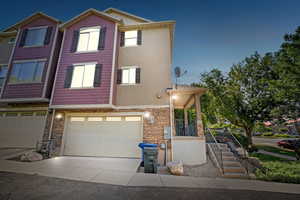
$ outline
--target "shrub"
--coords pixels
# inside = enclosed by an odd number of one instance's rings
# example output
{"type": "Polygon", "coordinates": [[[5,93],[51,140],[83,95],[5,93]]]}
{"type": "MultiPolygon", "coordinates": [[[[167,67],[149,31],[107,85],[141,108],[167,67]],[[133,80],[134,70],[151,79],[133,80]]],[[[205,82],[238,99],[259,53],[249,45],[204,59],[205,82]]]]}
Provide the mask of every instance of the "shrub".
{"type": "Polygon", "coordinates": [[[300,162],[292,161],[288,162],[278,161],[272,161],[270,162],[263,162],[262,164],[264,169],[257,169],[255,172],[256,177],[261,180],[269,181],[273,181],[287,183],[293,183],[300,184],[300,162]]]}
{"type": "Polygon", "coordinates": [[[271,132],[266,132],[261,135],[263,136],[273,136],[273,133],[271,132]]]}
{"type": "Polygon", "coordinates": [[[287,128],[279,128],[279,130],[281,133],[285,133],[289,131],[288,130],[287,128]]]}
{"type": "Polygon", "coordinates": [[[291,136],[287,134],[276,134],[273,136],[277,137],[286,138],[291,138],[291,136]]]}
{"type": "Polygon", "coordinates": [[[233,134],[239,142],[243,147],[243,148],[247,149],[248,147],[248,142],[247,137],[241,134],[233,133],[233,134]]]}

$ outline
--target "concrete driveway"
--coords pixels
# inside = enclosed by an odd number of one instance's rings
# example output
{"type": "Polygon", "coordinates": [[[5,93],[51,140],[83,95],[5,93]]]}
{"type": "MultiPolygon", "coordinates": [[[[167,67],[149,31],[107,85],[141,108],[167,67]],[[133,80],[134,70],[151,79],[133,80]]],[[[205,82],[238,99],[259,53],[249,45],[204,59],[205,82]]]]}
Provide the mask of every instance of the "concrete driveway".
{"type": "Polygon", "coordinates": [[[0,160],[0,171],[17,172],[17,173],[36,174],[46,176],[62,178],[76,180],[96,182],[105,183],[118,184],[122,185],[127,184],[133,175],[135,175],[140,163],[140,159],[120,158],[105,158],[83,157],[74,157],[65,156],[61,157],[58,157],[36,162],[28,163],[30,162],[21,162],[6,160],[0,160]]]}

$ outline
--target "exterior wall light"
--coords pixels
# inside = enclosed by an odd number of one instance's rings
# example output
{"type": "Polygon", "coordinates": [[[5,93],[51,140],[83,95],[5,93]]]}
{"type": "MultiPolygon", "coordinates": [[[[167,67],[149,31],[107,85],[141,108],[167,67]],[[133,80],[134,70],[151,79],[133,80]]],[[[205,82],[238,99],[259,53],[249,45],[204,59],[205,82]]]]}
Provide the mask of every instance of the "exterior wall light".
{"type": "Polygon", "coordinates": [[[153,124],[155,122],[153,114],[152,116],[150,112],[145,112],[144,115],[145,119],[147,119],[149,123],[153,124]]]}
{"type": "Polygon", "coordinates": [[[144,115],[145,118],[149,118],[151,116],[150,112],[145,112],[144,115]]]}
{"type": "Polygon", "coordinates": [[[172,99],[175,100],[179,97],[176,95],[172,95],[172,99]]]}
{"type": "Polygon", "coordinates": [[[60,113],[59,113],[54,117],[57,119],[62,119],[63,117],[64,116],[60,113]]]}

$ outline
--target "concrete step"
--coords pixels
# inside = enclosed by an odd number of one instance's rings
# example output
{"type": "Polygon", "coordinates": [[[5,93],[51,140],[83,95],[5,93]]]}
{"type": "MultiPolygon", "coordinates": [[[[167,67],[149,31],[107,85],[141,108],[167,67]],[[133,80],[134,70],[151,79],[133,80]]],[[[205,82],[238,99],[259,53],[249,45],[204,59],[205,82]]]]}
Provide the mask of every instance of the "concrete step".
{"type": "Polygon", "coordinates": [[[232,152],[222,152],[222,156],[234,156],[232,152]]]}
{"type": "Polygon", "coordinates": [[[223,161],[236,161],[236,158],[233,156],[222,156],[223,161]]]}
{"type": "Polygon", "coordinates": [[[224,172],[225,173],[229,172],[230,173],[245,173],[246,171],[243,167],[239,167],[227,166],[223,166],[224,172]]]}
{"type": "Polygon", "coordinates": [[[223,166],[230,167],[241,167],[241,166],[240,162],[236,161],[227,161],[223,160],[223,166]]]}
{"type": "Polygon", "coordinates": [[[230,178],[246,178],[244,179],[248,178],[247,174],[245,173],[239,173],[225,172],[223,175],[223,177],[230,178]]]}

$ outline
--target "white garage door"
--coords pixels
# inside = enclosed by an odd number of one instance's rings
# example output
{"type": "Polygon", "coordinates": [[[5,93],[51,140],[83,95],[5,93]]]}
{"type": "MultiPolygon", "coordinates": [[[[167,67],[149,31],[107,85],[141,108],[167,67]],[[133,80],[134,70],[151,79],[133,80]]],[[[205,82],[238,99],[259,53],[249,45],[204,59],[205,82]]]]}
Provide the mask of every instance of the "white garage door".
{"type": "Polygon", "coordinates": [[[119,117],[96,117],[91,116],[89,117],[69,117],[67,123],[65,135],[64,155],[93,156],[116,157],[130,157],[141,158],[141,152],[138,145],[142,140],[142,132],[141,117],[137,116],[119,117]]]}
{"type": "Polygon", "coordinates": [[[40,141],[42,138],[45,126],[46,118],[46,112],[24,112],[20,113],[16,112],[8,112],[6,113],[0,114],[0,147],[29,147],[31,148],[36,146],[37,141],[40,141]]]}

